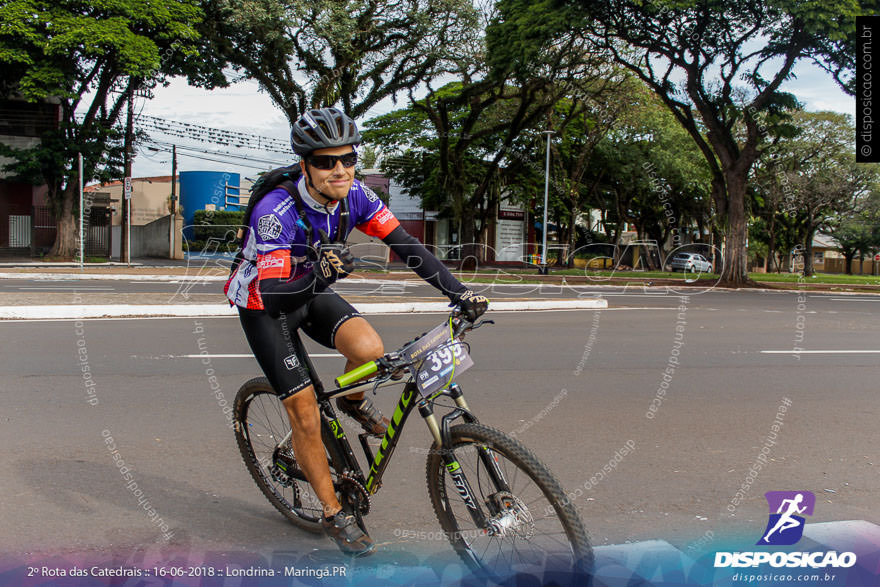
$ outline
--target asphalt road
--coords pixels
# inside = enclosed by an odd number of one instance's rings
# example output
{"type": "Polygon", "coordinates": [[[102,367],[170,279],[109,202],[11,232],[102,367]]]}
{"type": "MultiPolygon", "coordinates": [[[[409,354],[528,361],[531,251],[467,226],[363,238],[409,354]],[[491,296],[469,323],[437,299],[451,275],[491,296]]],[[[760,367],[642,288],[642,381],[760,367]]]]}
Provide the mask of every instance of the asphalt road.
{"type": "MultiPolygon", "coordinates": [[[[797,284],[789,284],[793,291],[771,290],[735,291],[715,287],[710,283],[704,286],[656,287],[646,286],[642,280],[625,286],[604,285],[599,277],[592,285],[545,284],[470,283],[470,287],[495,299],[533,298],[552,299],[595,297],[607,297],[613,307],[635,307],[649,304],[667,307],[677,305],[677,295],[687,295],[700,304],[722,303],[734,294],[738,304],[755,309],[768,309],[791,308],[797,305],[797,284]]],[[[165,294],[167,303],[189,302],[188,297],[214,296],[222,302],[224,278],[201,279],[196,275],[189,277],[158,276],[161,280],[93,279],[80,280],[74,275],[54,274],[50,277],[35,279],[21,278],[0,280],[0,296],[10,304],[15,304],[15,295],[29,298],[59,294],[81,294],[82,303],[90,303],[90,297],[110,298],[116,294],[165,294]]],[[[383,280],[365,276],[356,276],[335,284],[333,289],[343,295],[387,297],[406,296],[410,297],[439,298],[438,291],[414,275],[408,279],[383,280]]],[[[880,304],[880,295],[864,294],[802,292],[811,300],[843,301],[871,301],[880,304]]],[[[61,297],[59,303],[73,303],[61,297]]]]}
{"type": "MultiPolygon", "coordinates": [[[[765,491],[807,489],[818,495],[814,522],[857,519],[880,523],[880,468],[877,385],[880,368],[878,297],[773,293],[714,291],[683,298],[629,290],[610,299],[610,311],[494,313],[495,324],[469,336],[476,365],[459,379],[472,406],[484,422],[515,434],[547,463],[569,491],[590,486],[575,499],[595,545],[660,538],[682,547],[704,536],[758,535],[766,521],[765,491]],[[767,459],[740,501],[731,505],[765,446],[767,459]],[[590,482],[628,441],[634,449],[597,482],[590,482]],[[659,395],[665,369],[672,366],[667,388],[659,395]],[[791,354],[795,345],[809,352],[791,354]],[[779,420],[780,405],[789,406],[779,420]]],[[[264,499],[246,472],[206,370],[213,369],[225,400],[231,402],[240,383],[259,372],[252,357],[221,357],[249,353],[235,318],[91,320],[83,322],[3,322],[0,435],[0,524],[11,531],[0,534],[0,553],[79,551],[100,552],[168,544],[179,548],[268,550],[282,548],[335,554],[335,547],[323,537],[306,535],[284,521],[264,499]],[[145,497],[174,533],[167,542],[121,477],[105,439],[110,436],[145,497]],[[83,382],[78,352],[84,354],[95,383],[93,396],[83,382]],[[199,338],[212,356],[208,365],[199,356],[199,338]]],[[[429,505],[424,480],[424,452],[430,436],[417,417],[409,421],[367,523],[384,549],[447,552],[429,505]],[[405,530],[424,531],[427,539],[402,539],[405,530]]],[[[440,322],[440,315],[374,316],[371,320],[391,349],[440,322]]],[[[316,357],[320,371],[332,375],[343,365],[340,357],[316,357]]],[[[393,391],[376,398],[387,414],[396,401],[393,391]]],[[[312,344],[314,353],[333,354],[312,344]]]]}

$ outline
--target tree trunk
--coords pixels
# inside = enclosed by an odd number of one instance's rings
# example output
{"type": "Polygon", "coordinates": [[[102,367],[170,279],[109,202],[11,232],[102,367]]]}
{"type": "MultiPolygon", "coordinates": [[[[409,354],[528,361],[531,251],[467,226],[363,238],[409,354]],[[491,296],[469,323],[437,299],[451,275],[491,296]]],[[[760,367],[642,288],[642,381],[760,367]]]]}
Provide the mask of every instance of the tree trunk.
{"type": "Polygon", "coordinates": [[[570,215],[569,226],[570,227],[568,241],[569,246],[566,267],[571,268],[574,266],[574,254],[576,247],[576,221],[578,214],[576,203],[573,201],[570,215]]]}
{"type": "Polygon", "coordinates": [[[815,229],[813,228],[808,228],[804,244],[804,276],[809,277],[814,274],[813,261],[813,249],[812,242],[815,229]]]}
{"type": "Polygon", "coordinates": [[[466,215],[462,218],[461,225],[460,245],[462,245],[461,250],[461,269],[465,271],[471,271],[476,269],[478,265],[479,253],[477,243],[475,242],[476,230],[474,218],[466,215]]]}
{"type": "Polygon", "coordinates": [[[75,188],[69,183],[62,193],[62,200],[60,208],[61,212],[56,224],[57,228],[56,237],[54,244],[49,253],[49,257],[56,257],[68,260],[72,260],[77,253],[77,245],[76,241],[77,233],[77,220],[74,213],[75,188]]]}
{"type": "Polygon", "coordinates": [[[745,211],[745,199],[746,189],[745,176],[732,172],[727,172],[728,207],[727,212],[728,225],[725,232],[723,258],[724,266],[722,280],[726,285],[735,286],[740,286],[748,283],[746,244],[747,225],[745,211]]]}
{"type": "Polygon", "coordinates": [[[776,264],[778,268],[775,257],[776,253],[775,238],[775,214],[771,214],[768,230],[769,239],[768,246],[768,252],[767,259],[765,263],[765,272],[768,273],[772,271],[772,265],[776,264]]]}
{"type": "Polygon", "coordinates": [[[845,261],[845,274],[852,275],[852,262],[855,255],[855,251],[848,254],[844,253],[845,261]]]}

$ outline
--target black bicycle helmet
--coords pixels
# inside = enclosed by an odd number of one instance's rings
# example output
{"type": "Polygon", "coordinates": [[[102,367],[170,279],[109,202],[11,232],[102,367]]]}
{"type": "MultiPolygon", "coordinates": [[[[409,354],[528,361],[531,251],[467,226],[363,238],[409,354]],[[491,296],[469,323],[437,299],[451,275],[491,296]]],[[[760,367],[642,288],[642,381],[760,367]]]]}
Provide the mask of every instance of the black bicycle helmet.
{"type": "Polygon", "coordinates": [[[354,121],[346,114],[335,108],[322,108],[307,111],[294,123],[291,133],[291,145],[294,152],[304,158],[317,149],[359,144],[362,139],[354,121]]]}

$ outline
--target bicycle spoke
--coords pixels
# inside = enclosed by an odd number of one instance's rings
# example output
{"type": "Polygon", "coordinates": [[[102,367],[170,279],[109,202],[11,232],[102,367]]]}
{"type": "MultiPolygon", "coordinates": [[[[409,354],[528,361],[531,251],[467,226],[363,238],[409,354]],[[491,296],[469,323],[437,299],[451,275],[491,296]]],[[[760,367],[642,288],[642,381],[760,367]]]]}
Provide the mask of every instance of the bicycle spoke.
{"type": "Polygon", "coordinates": [[[495,529],[491,535],[476,527],[466,505],[459,497],[451,477],[441,465],[441,481],[446,487],[447,510],[456,524],[456,530],[481,568],[497,578],[528,569],[530,573],[554,560],[563,565],[573,564],[573,546],[560,517],[552,508],[552,501],[534,478],[496,445],[475,441],[462,441],[453,448],[455,458],[469,483],[481,508],[490,503],[494,504],[490,510],[484,509],[484,513],[495,529]],[[496,486],[490,467],[495,467],[509,490],[502,490],[496,486]],[[483,460],[487,456],[493,459],[494,464],[483,460]],[[544,514],[549,507],[551,514],[544,514]]]}

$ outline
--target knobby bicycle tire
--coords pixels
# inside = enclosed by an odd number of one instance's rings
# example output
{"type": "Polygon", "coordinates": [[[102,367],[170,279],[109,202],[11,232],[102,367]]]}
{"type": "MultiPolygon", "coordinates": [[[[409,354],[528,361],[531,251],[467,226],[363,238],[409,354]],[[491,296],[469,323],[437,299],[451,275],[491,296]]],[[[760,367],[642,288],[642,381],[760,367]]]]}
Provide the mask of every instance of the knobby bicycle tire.
{"type": "MultiPolygon", "coordinates": [[[[266,467],[260,464],[259,460],[255,453],[250,437],[251,427],[248,423],[248,411],[252,404],[254,399],[262,395],[270,395],[274,397],[274,401],[281,403],[268,380],[264,377],[256,377],[244,383],[237,393],[234,404],[234,428],[238,447],[247,469],[261,491],[273,506],[292,523],[309,532],[318,533],[323,531],[319,516],[310,518],[305,517],[296,511],[295,506],[276,490],[275,482],[269,479],[266,467]]],[[[296,484],[309,484],[304,480],[296,480],[296,484]]],[[[284,431],[289,430],[289,423],[284,431]]]]}
{"type": "MultiPolygon", "coordinates": [[[[575,507],[567,498],[560,484],[543,463],[519,442],[500,431],[481,424],[461,424],[450,429],[453,453],[457,462],[462,463],[466,446],[474,446],[474,460],[479,465],[470,471],[462,469],[481,508],[486,512],[488,508],[486,499],[493,489],[488,475],[480,475],[478,450],[482,447],[488,448],[494,453],[514,495],[518,492],[516,485],[523,473],[535,486],[540,495],[532,504],[543,498],[547,504],[534,512],[541,516],[536,521],[555,528],[557,521],[561,528],[565,539],[559,539],[562,558],[551,562],[551,556],[543,561],[548,566],[536,570],[545,579],[560,572],[563,583],[567,577],[580,585],[592,568],[593,554],[588,537],[575,507]],[[507,460],[516,470],[501,465],[500,457],[507,460]],[[565,551],[565,547],[570,547],[570,553],[565,551]]],[[[455,510],[466,512],[463,501],[451,484],[439,447],[435,443],[427,459],[426,477],[430,499],[439,522],[455,550],[468,567],[482,577],[501,582],[517,572],[513,569],[521,563],[514,554],[510,555],[510,566],[490,569],[491,542],[505,537],[491,537],[476,528],[470,516],[456,515],[455,510]],[[459,518],[474,530],[462,529],[459,518]],[[481,544],[486,542],[490,543],[484,550],[481,544]]],[[[510,542],[516,555],[523,558],[516,547],[517,539],[524,548],[529,548],[529,537],[524,538],[517,528],[510,542]]],[[[525,518],[533,522],[533,514],[518,496],[508,500],[526,510],[525,518]]],[[[522,561],[523,564],[539,565],[538,561],[522,561]]],[[[500,552],[500,542],[497,542],[502,563],[507,557],[500,552]]],[[[529,527],[529,523],[522,523],[523,528],[529,527]]]]}

